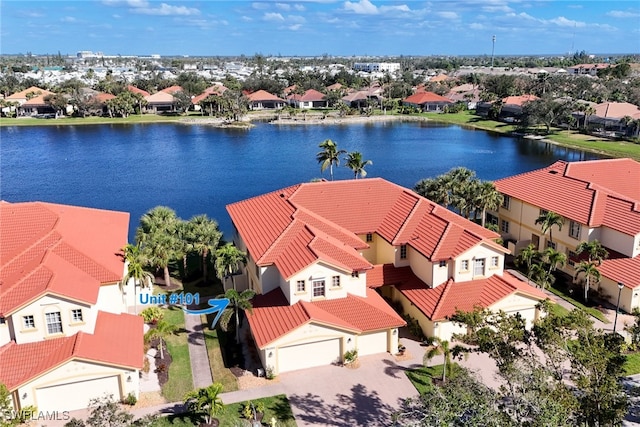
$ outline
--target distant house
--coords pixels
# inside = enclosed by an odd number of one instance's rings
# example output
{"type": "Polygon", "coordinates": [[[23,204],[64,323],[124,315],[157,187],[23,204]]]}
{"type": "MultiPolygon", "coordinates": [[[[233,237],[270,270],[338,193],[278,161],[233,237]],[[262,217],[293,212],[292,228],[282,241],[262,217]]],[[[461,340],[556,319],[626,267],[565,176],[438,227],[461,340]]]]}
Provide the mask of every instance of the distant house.
{"type": "Polygon", "coordinates": [[[215,84],[203,90],[204,92],[192,98],[192,103],[194,106],[194,110],[199,111],[201,108],[199,104],[200,102],[210,96],[223,96],[224,92],[228,90],[224,85],[220,84],[215,84]]]}
{"type": "Polygon", "coordinates": [[[502,106],[500,114],[500,118],[507,121],[511,118],[514,119],[519,119],[523,112],[523,108],[526,103],[539,99],[537,96],[529,94],[525,95],[504,97],[502,100],[502,106]]]}
{"type": "Polygon", "coordinates": [[[31,116],[51,114],[55,114],[56,110],[49,104],[45,102],[44,98],[49,95],[40,94],[28,100],[21,104],[19,108],[19,115],[31,116]]]}
{"type": "Polygon", "coordinates": [[[126,89],[131,92],[135,94],[139,94],[143,96],[144,97],[146,97],[150,95],[150,93],[144,90],[138,88],[132,85],[128,85],[126,89]]]}
{"type": "Polygon", "coordinates": [[[148,96],[144,98],[147,102],[146,109],[147,112],[151,112],[156,114],[161,113],[171,112],[175,111],[175,101],[174,96],[169,92],[164,90],[148,96]]]}
{"type": "Polygon", "coordinates": [[[0,201],[0,382],[7,386],[15,411],[33,404],[40,411],[67,411],[87,408],[90,399],[110,394],[118,401],[130,395],[138,396],[139,374],[143,364],[143,318],[126,313],[129,307],[134,305],[134,285],[130,281],[121,292],[119,285],[128,268],[118,254],[127,242],[129,213],[118,212],[39,202],[11,203],[0,201]]]}
{"type": "Polygon", "coordinates": [[[7,102],[8,101],[12,101],[16,102],[20,105],[22,105],[29,100],[41,95],[44,96],[49,95],[53,95],[54,93],[45,89],[37,88],[39,87],[32,86],[22,91],[12,94],[5,98],[7,102]]]}
{"type": "Polygon", "coordinates": [[[596,64],[580,64],[572,66],[567,69],[568,73],[575,75],[584,75],[597,76],[597,71],[608,68],[612,65],[611,64],[603,63],[598,63],[596,64]]]}
{"type": "Polygon", "coordinates": [[[297,94],[292,94],[288,96],[288,100],[289,104],[297,108],[303,109],[318,108],[328,108],[328,101],[323,93],[313,89],[308,89],[305,93],[301,95],[297,94]]]}
{"type": "Polygon", "coordinates": [[[442,112],[447,105],[454,104],[451,100],[445,97],[436,94],[432,92],[418,92],[406,98],[402,101],[403,105],[412,106],[426,112],[430,111],[435,112],[442,112]]]}
{"type": "Polygon", "coordinates": [[[249,94],[247,97],[249,101],[249,107],[251,110],[274,109],[279,109],[285,107],[286,101],[264,90],[259,90],[249,94]]]}
{"type": "Polygon", "coordinates": [[[454,102],[464,102],[469,109],[475,109],[477,104],[480,100],[480,89],[473,85],[468,83],[451,88],[450,91],[443,96],[454,102]]]}
{"type": "Polygon", "coordinates": [[[598,131],[604,134],[604,136],[611,136],[632,135],[631,133],[637,130],[635,125],[631,123],[626,123],[624,119],[629,118],[633,121],[640,120],[640,107],[630,103],[624,102],[607,102],[595,105],[593,114],[588,117],[588,125],[590,129],[598,131]]]}

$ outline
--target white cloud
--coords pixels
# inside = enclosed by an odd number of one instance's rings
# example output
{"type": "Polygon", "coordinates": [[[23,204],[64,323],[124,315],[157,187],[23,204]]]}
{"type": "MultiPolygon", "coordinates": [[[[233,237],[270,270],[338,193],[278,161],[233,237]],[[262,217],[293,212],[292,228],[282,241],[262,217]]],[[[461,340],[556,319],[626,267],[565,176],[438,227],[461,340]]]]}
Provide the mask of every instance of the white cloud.
{"type": "Polygon", "coordinates": [[[281,10],[289,11],[291,8],[292,7],[288,4],[284,3],[276,3],[276,8],[280,9],[281,10]]]}
{"type": "Polygon", "coordinates": [[[294,24],[296,25],[292,25],[288,27],[290,30],[295,31],[299,30],[302,26],[302,24],[294,24]]]}
{"type": "Polygon", "coordinates": [[[640,17],[640,12],[624,11],[613,10],[608,12],[607,11],[606,15],[611,17],[618,18],[635,18],[640,17]]]}
{"type": "Polygon", "coordinates": [[[121,17],[121,15],[117,14],[113,14],[112,17],[116,19],[120,19],[121,17]]]}
{"type": "Polygon", "coordinates": [[[261,2],[253,2],[251,6],[252,6],[252,8],[260,10],[264,10],[269,8],[269,6],[267,3],[261,2]]]}
{"type": "Polygon", "coordinates": [[[270,12],[263,14],[263,20],[267,21],[278,22],[282,22],[285,20],[283,16],[279,13],[270,12]]]}
{"type": "Polygon", "coordinates": [[[453,20],[459,19],[458,13],[452,12],[442,11],[444,12],[437,12],[436,15],[442,18],[453,20]]]}
{"type": "Polygon", "coordinates": [[[391,12],[395,11],[406,12],[411,12],[410,8],[405,4],[401,5],[393,6],[380,6],[379,10],[382,12],[391,12]]]}
{"type": "Polygon", "coordinates": [[[485,26],[483,24],[479,23],[473,23],[469,25],[469,28],[475,30],[484,30],[485,28],[485,26]]]}
{"type": "Polygon", "coordinates": [[[60,19],[63,22],[71,23],[72,22],[76,22],[76,17],[66,16],[60,19]]]}
{"type": "Polygon", "coordinates": [[[241,20],[245,22],[250,22],[254,20],[251,17],[247,16],[243,16],[242,15],[241,20]]]}
{"type": "Polygon", "coordinates": [[[175,15],[186,16],[199,15],[200,11],[195,8],[191,8],[184,6],[172,6],[165,3],[161,3],[160,7],[137,7],[130,10],[134,13],[147,15],[166,16],[171,16],[175,15]]]}
{"type": "Polygon", "coordinates": [[[376,6],[372,4],[369,0],[361,0],[358,2],[354,2],[346,1],[344,4],[344,10],[352,11],[357,14],[366,14],[370,15],[377,14],[378,10],[376,6]]]}
{"type": "Polygon", "coordinates": [[[293,6],[296,11],[302,11],[306,10],[305,6],[301,4],[294,4],[294,6],[293,6]]]}
{"type": "Polygon", "coordinates": [[[586,26],[586,23],[578,21],[568,19],[562,16],[555,18],[547,21],[558,26],[567,27],[574,27],[581,28],[586,26]]]}
{"type": "Polygon", "coordinates": [[[303,16],[297,15],[288,15],[286,19],[287,22],[292,23],[304,23],[307,21],[306,20],[303,16]]]}

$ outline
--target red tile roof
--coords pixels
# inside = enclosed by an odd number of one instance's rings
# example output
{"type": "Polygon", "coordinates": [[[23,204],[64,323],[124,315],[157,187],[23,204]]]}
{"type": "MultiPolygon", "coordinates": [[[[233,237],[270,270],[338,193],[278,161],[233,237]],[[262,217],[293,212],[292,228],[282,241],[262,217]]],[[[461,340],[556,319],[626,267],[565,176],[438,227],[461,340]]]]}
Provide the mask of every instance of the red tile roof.
{"type": "Polygon", "coordinates": [[[192,98],[192,104],[196,105],[203,100],[212,95],[218,96],[222,96],[227,89],[226,87],[220,84],[221,85],[214,85],[207,88],[205,90],[203,93],[192,98]]]}
{"type": "Polygon", "coordinates": [[[109,100],[116,98],[116,96],[112,94],[106,93],[99,93],[95,95],[94,94],[93,99],[96,101],[100,103],[104,103],[109,100]]]}
{"type": "Polygon", "coordinates": [[[100,285],[118,282],[123,277],[124,265],[118,253],[127,242],[129,213],[93,209],[41,202],[11,203],[1,201],[0,206],[0,314],[5,316],[43,294],[52,294],[92,304],[96,302],[100,285]]]}
{"type": "Polygon", "coordinates": [[[180,92],[184,90],[181,86],[177,85],[174,85],[161,90],[159,91],[162,92],[172,95],[173,95],[178,92],[180,92]]]}
{"type": "Polygon", "coordinates": [[[250,101],[278,101],[285,102],[285,101],[274,95],[264,90],[259,90],[257,91],[252,93],[248,95],[249,102],[250,101]]]}
{"type": "Polygon", "coordinates": [[[441,103],[452,103],[452,101],[442,96],[436,94],[432,92],[419,92],[410,96],[403,100],[403,102],[412,104],[419,105],[438,102],[441,103]]]}
{"type": "Polygon", "coordinates": [[[385,303],[380,295],[372,289],[368,289],[366,298],[355,296],[350,294],[345,298],[312,302],[299,301],[291,307],[279,287],[269,293],[255,297],[253,301],[253,313],[247,315],[256,344],[261,349],[295,329],[308,323],[316,323],[355,333],[369,332],[403,326],[407,323],[385,303]]]}
{"type": "Polygon", "coordinates": [[[21,91],[10,95],[5,99],[10,100],[19,100],[27,98],[27,94],[31,93],[41,95],[53,95],[54,93],[45,89],[38,88],[38,87],[33,86],[21,91]]]}
{"type": "Polygon", "coordinates": [[[295,99],[302,102],[324,101],[326,99],[326,95],[314,89],[308,89],[303,95],[296,98],[295,99]]]}
{"type": "Polygon", "coordinates": [[[502,99],[503,105],[512,105],[523,106],[525,103],[540,99],[537,96],[533,95],[521,95],[519,96],[512,96],[506,97],[502,99]]]}
{"type": "Polygon", "coordinates": [[[0,382],[4,383],[10,391],[15,389],[71,360],[81,360],[134,369],[141,369],[143,364],[143,321],[141,317],[127,314],[116,314],[99,311],[97,317],[94,335],[80,332],[72,336],[23,344],[16,344],[14,340],[0,348],[0,382]]]}
{"type": "Polygon", "coordinates": [[[356,252],[369,246],[356,236],[375,232],[393,245],[407,244],[434,261],[452,258],[483,241],[499,250],[505,250],[491,240],[498,235],[451,212],[404,188],[379,178],[305,183],[228,205],[227,209],[239,233],[253,258],[261,266],[275,264],[284,277],[288,277],[317,260],[322,260],[338,267],[355,271],[371,268],[370,264],[356,252]]]}
{"type": "Polygon", "coordinates": [[[634,118],[640,118],[640,107],[630,103],[624,102],[607,102],[596,105],[594,115],[599,117],[606,118],[622,118],[626,116],[630,116],[634,118]]]}
{"type": "Polygon", "coordinates": [[[640,254],[633,258],[624,257],[616,258],[611,257],[608,259],[604,260],[598,269],[602,275],[616,282],[621,282],[628,288],[634,289],[640,287],[640,254]]]}
{"type": "Polygon", "coordinates": [[[456,283],[452,279],[434,288],[429,288],[408,269],[398,274],[403,282],[395,287],[426,316],[433,321],[445,320],[456,312],[456,310],[471,311],[477,306],[488,308],[503,299],[513,294],[520,294],[540,300],[546,299],[546,295],[540,290],[521,281],[509,273],[504,272],[502,276],[494,275],[486,279],[468,281],[456,283]]]}
{"type": "Polygon", "coordinates": [[[127,88],[127,90],[133,93],[141,94],[144,98],[145,97],[150,95],[150,93],[144,90],[138,88],[132,85],[128,85],[127,88]]]}
{"type": "Polygon", "coordinates": [[[503,193],[544,209],[556,212],[564,217],[592,227],[605,226],[629,235],[636,235],[640,229],[640,163],[630,159],[609,159],[602,160],[568,163],[563,161],[558,161],[548,167],[495,181],[496,188],[503,193]]]}

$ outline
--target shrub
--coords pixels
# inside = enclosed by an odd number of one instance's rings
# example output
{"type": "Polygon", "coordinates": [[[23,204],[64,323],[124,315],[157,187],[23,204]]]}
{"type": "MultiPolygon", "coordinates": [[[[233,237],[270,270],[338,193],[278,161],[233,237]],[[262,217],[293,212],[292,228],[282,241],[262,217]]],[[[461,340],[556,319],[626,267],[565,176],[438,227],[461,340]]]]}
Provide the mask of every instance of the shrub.
{"type": "Polygon", "coordinates": [[[137,403],[137,399],[134,393],[130,392],[123,400],[123,403],[128,405],[133,406],[137,403]]]}
{"type": "Polygon", "coordinates": [[[145,323],[156,323],[162,319],[164,315],[162,311],[159,307],[155,306],[150,307],[146,308],[139,314],[143,317],[145,323]]]}
{"type": "Polygon", "coordinates": [[[267,369],[266,367],[266,375],[265,375],[267,379],[272,380],[276,377],[275,376],[274,370],[272,367],[268,367],[267,369]]]}
{"type": "Polygon", "coordinates": [[[357,349],[353,349],[344,353],[344,359],[345,363],[351,363],[355,361],[357,359],[358,355],[358,351],[357,349]]]}

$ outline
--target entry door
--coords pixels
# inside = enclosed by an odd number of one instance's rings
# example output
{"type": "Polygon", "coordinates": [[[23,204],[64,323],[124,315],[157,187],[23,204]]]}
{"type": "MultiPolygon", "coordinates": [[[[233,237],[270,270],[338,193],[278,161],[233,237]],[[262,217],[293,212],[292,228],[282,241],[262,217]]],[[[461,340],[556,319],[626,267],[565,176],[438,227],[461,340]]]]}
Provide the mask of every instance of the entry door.
{"type": "Polygon", "coordinates": [[[474,276],[482,276],[484,275],[485,267],[485,259],[476,259],[474,263],[474,276]]]}

